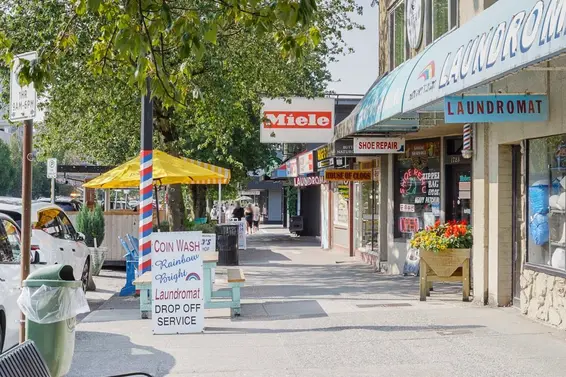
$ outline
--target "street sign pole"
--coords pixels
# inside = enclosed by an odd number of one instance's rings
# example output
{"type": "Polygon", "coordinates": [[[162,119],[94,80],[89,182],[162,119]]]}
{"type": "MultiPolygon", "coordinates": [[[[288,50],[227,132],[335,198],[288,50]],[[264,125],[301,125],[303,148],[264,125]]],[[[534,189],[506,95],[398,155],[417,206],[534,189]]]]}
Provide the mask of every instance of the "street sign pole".
{"type": "MultiPolygon", "coordinates": [[[[21,269],[21,279],[22,283],[28,277],[30,269],[31,230],[31,204],[32,182],[32,158],[33,160],[32,149],[33,120],[24,120],[24,127],[22,161],[22,204],[23,208],[22,213],[22,234],[21,269]]],[[[21,344],[25,341],[25,315],[20,312],[20,331],[19,338],[21,344]]]]}
{"type": "MultiPolygon", "coordinates": [[[[32,147],[33,127],[33,119],[36,115],[37,111],[37,103],[36,92],[33,84],[21,86],[18,80],[22,61],[32,61],[37,59],[37,52],[30,52],[15,56],[10,76],[10,94],[9,119],[14,122],[19,120],[24,122],[22,161],[22,245],[20,266],[21,274],[21,282],[28,278],[30,267],[31,229],[31,205],[32,183],[32,169],[33,151],[32,147]]],[[[20,342],[25,342],[25,315],[20,312],[20,331],[19,338],[20,342]]]]}
{"type": "Polygon", "coordinates": [[[54,204],[55,204],[55,180],[53,177],[51,180],[51,203],[54,204]]]}
{"type": "Polygon", "coordinates": [[[47,161],[47,178],[52,180],[51,181],[51,203],[54,204],[55,202],[55,181],[57,177],[57,159],[53,158],[49,158],[47,161]]]}

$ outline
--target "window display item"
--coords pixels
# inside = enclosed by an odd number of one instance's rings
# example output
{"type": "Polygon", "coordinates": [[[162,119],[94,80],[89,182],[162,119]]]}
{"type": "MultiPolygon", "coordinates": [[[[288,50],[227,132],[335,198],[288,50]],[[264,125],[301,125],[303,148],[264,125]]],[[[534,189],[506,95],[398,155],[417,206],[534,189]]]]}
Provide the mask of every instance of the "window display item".
{"type": "Polygon", "coordinates": [[[539,213],[535,213],[532,217],[529,224],[530,234],[533,240],[536,245],[543,245],[549,241],[549,232],[548,219],[547,215],[539,213]]]}
{"type": "Polygon", "coordinates": [[[528,192],[530,214],[543,214],[547,213],[549,205],[548,181],[541,180],[536,182],[529,187],[529,194],[528,192]]]}
{"type": "Polygon", "coordinates": [[[549,207],[552,209],[561,210],[564,208],[559,205],[559,201],[560,195],[552,195],[549,199],[549,207]]]}
{"type": "Polygon", "coordinates": [[[551,261],[551,266],[554,268],[562,269],[562,270],[566,269],[566,250],[563,248],[556,248],[554,252],[553,253],[551,261]]]}

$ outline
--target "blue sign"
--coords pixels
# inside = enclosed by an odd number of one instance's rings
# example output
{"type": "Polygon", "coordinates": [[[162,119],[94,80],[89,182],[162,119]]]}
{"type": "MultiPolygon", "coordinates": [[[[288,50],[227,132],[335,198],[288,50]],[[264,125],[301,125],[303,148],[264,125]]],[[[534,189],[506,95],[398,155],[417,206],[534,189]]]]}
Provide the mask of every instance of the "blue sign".
{"type": "Polygon", "coordinates": [[[548,120],[548,99],[546,95],[508,94],[498,94],[496,95],[470,95],[446,96],[444,102],[444,115],[446,123],[469,123],[492,122],[538,122],[548,120]]]}
{"type": "Polygon", "coordinates": [[[560,54],[566,51],[566,25],[565,20],[566,0],[499,0],[465,24],[435,41],[429,48],[411,60],[419,60],[406,83],[402,109],[403,113],[414,111],[445,97],[489,82],[527,66],[560,54]]]}

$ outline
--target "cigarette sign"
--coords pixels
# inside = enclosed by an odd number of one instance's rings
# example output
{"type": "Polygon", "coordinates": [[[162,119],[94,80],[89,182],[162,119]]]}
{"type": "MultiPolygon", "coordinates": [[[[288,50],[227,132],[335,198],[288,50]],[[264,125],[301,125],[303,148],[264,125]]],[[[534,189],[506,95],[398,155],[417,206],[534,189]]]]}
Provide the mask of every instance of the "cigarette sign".
{"type": "Polygon", "coordinates": [[[155,334],[197,333],[204,331],[204,310],[203,261],[200,253],[202,249],[202,232],[160,232],[152,234],[152,288],[153,292],[152,311],[153,330],[155,334]]]}
{"type": "Polygon", "coordinates": [[[369,169],[365,170],[325,170],[325,179],[328,181],[372,181],[372,170],[369,169]]]}
{"type": "Polygon", "coordinates": [[[401,153],[405,152],[405,138],[381,138],[361,137],[354,139],[354,154],[378,154],[401,153]]]}

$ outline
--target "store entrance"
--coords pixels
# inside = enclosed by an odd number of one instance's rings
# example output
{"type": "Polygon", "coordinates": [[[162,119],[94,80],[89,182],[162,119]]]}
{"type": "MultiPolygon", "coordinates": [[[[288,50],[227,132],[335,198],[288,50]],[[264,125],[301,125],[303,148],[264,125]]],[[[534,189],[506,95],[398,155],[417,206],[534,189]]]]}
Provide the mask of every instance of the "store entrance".
{"type": "Polygon", "coordinates": [[[446,221],[454,220],[459,221],[465,220],[468,224],[472,224],[472,193],[471,189],[472,181],[472,168],[470,163],[462,163],[455,165],[446,165],[446,187],[445,218],[446,221]]]}

